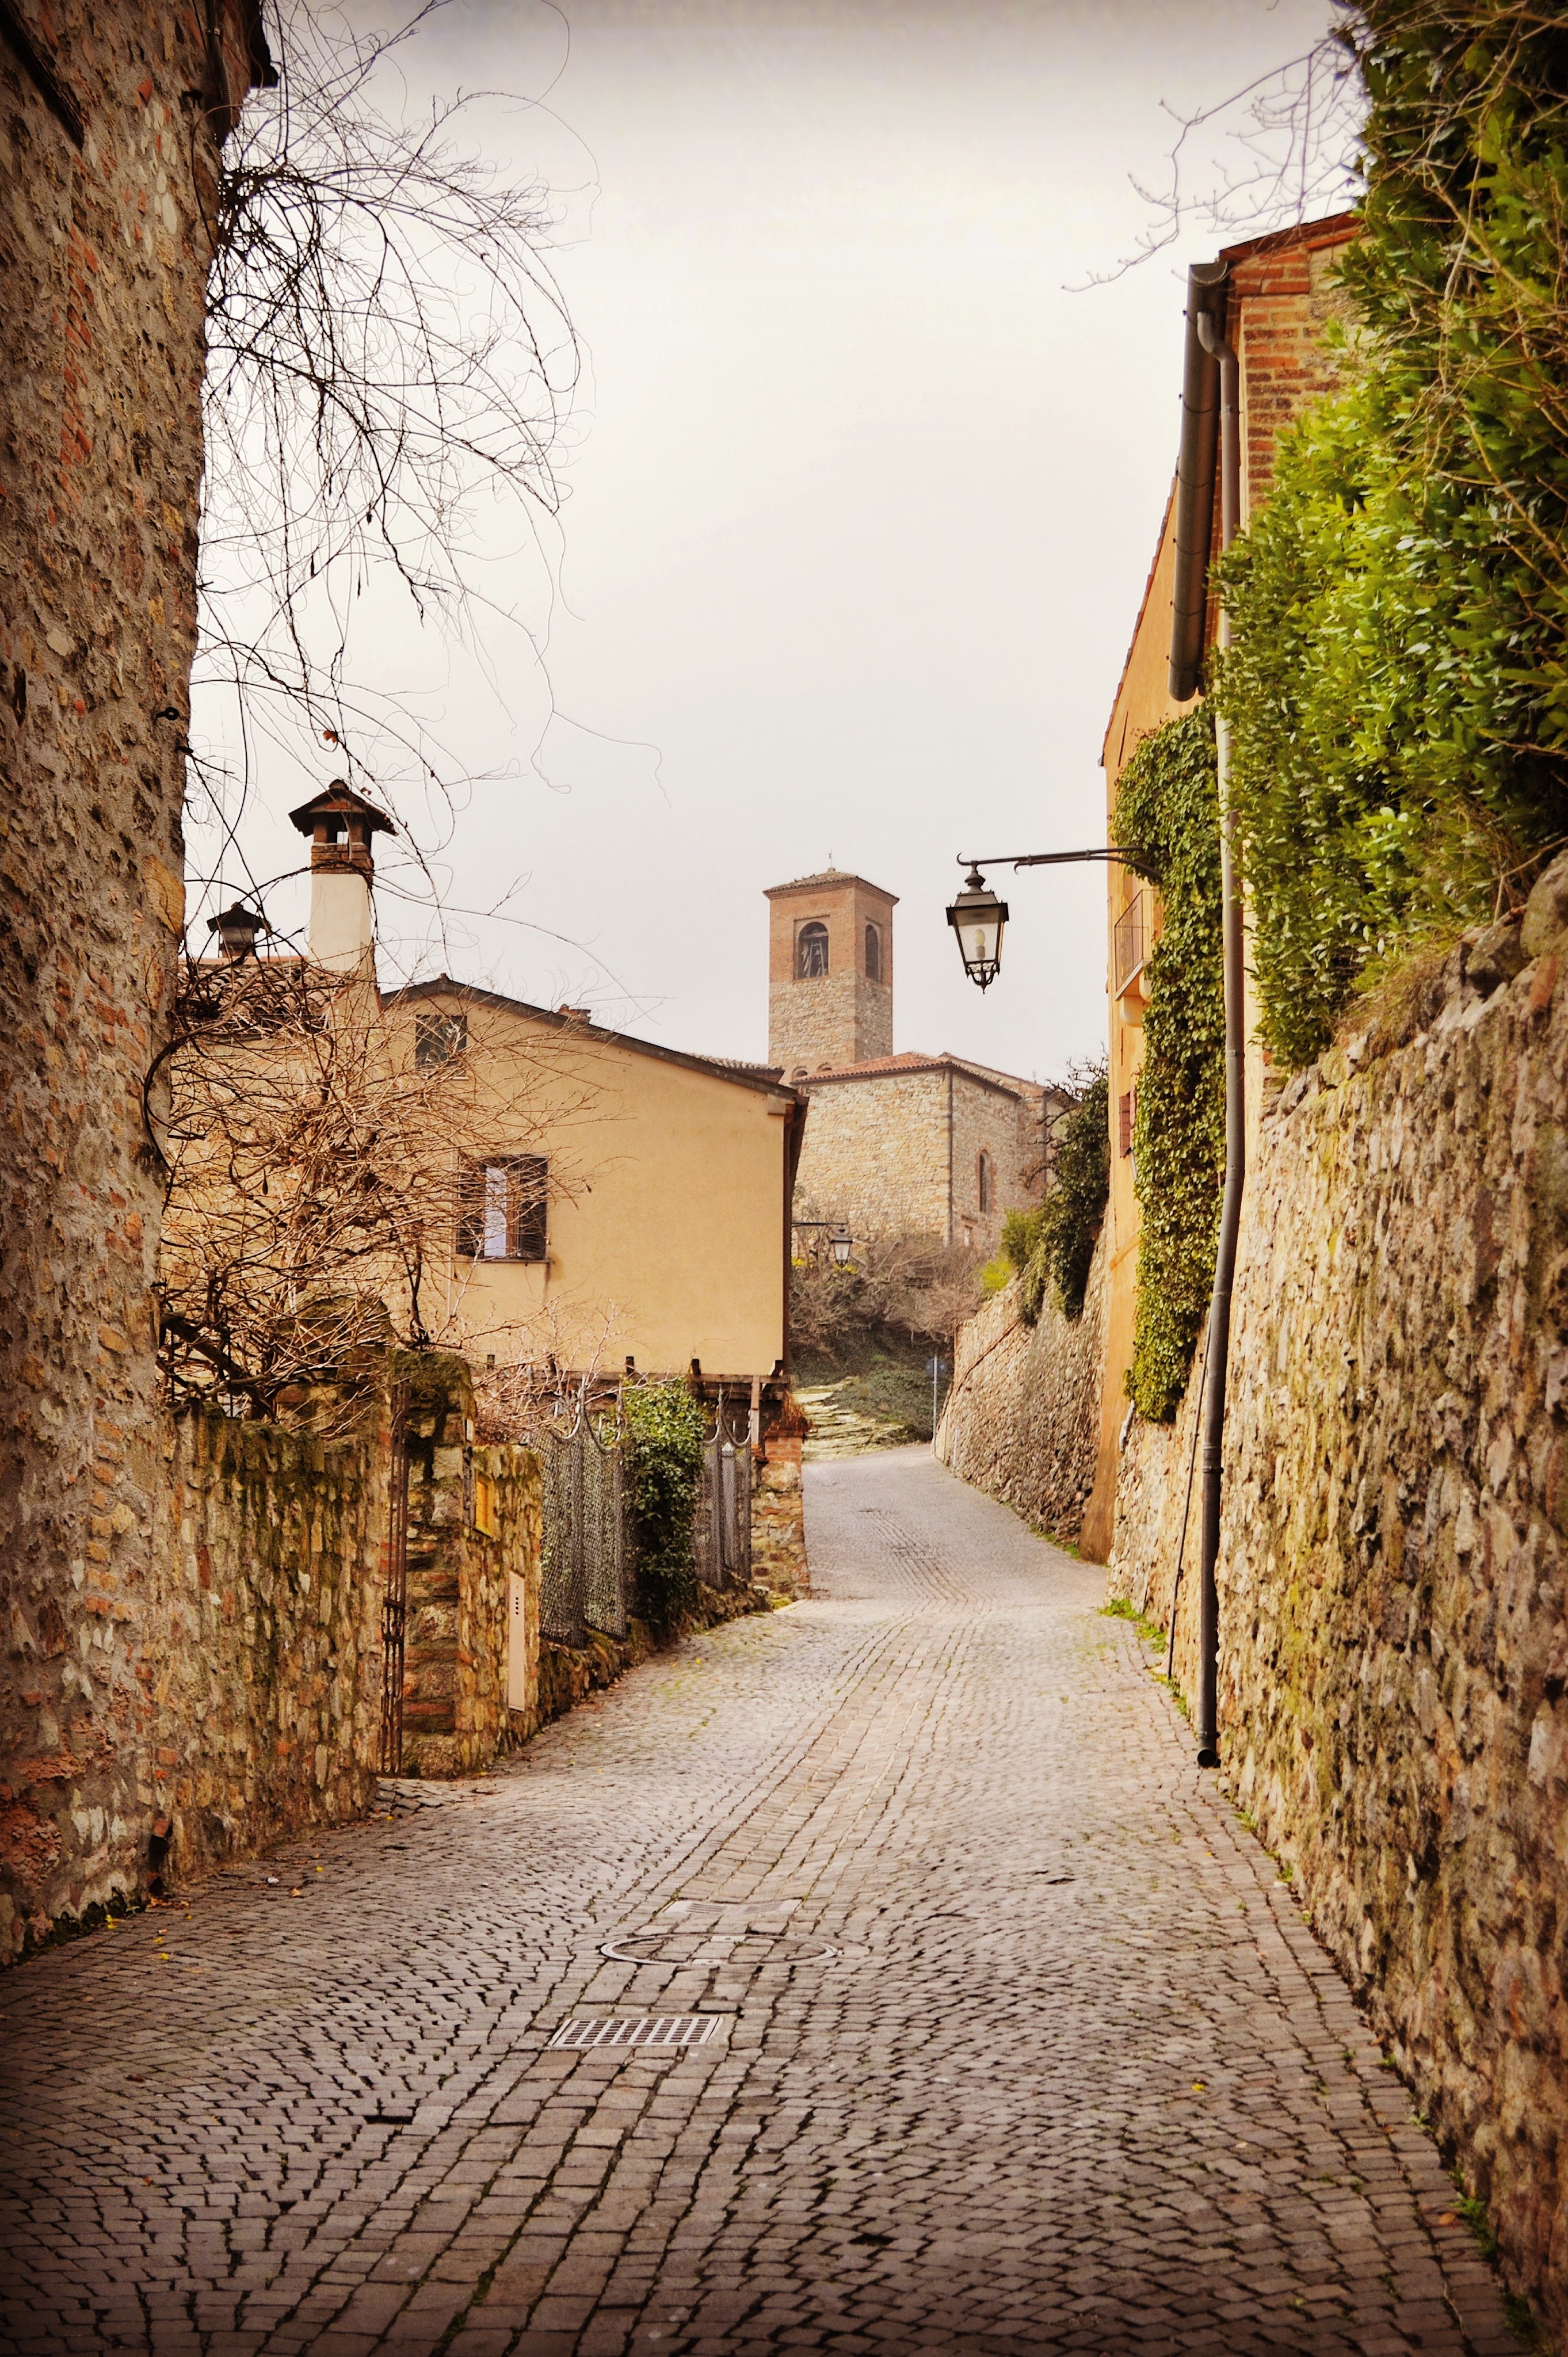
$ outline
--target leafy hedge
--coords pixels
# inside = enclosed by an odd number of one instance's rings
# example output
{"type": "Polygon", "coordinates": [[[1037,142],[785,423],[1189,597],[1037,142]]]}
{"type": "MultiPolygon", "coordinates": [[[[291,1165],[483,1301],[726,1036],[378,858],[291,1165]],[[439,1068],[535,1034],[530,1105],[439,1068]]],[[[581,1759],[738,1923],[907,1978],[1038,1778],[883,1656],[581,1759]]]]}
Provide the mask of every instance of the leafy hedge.
{"type": "Polygon", "coordinates": [[[1347,23],[1369,101],[1363,230],[1339,267],[1351,320],[1342,342],[1344,386],[1283,438],[1269,500],[1220,568],[1235,642],[1218,670],[1216,697],[1231,725],[1265,1038],[1279,1061],[1298,1065],[1319,1052],[1349,994],[1422,939],[1456,931],[1526,889],[1536,861],[1568,828],[1568,29],[1552,13],[1501,8],[1482,0],[1359,0],[1347,23]]]}
{"type": "Polygon", "coordinates": [[[1162,877],[1163,925],[1145,968],[1149,989],[1133,1135],[1136,1191],[1142,1207],[1133,1356],[1126,1389],[1142,1415],[1158,1423],[1171,1420],[1179,1405],[1211,1292],[1224,1167],[1223,1023],[1220,868],[1216,760],[1212,714],[1203,706],[1144,737],[1119,775],[1114,822],[1115,840],[1147,850],[1162,877]]]}
{"type": "Polygon", "coordinates": [[[1036,1325],[1048,1285],[1053,1286],[1063,1315],[1073,1320],[1081,1315],[1093,1250],[1101,1226],[1109,1188],[1109,1083],[1104,1067],[1090,1071],[1078,1104],[1063,1120],[1057,1142],[1053,1186],[1044,1203],[1030,1212],[1008,1212],[1003,1225],[1002,1253],[1021,1274],[1020,1306],[1025,1323],[1036,1325]]]}
{"type": "Polygon", "coordinates": [[[704,1453],[704,1428],[701,1404],[682,1383],[633,1385],[623,1395],[630,1437],[629,1473],[637,1560],[637,1585],[639,1611],[657,1633],[669,1634],[693,1611],[696,1603],[695,1520],[704,1453]]]}

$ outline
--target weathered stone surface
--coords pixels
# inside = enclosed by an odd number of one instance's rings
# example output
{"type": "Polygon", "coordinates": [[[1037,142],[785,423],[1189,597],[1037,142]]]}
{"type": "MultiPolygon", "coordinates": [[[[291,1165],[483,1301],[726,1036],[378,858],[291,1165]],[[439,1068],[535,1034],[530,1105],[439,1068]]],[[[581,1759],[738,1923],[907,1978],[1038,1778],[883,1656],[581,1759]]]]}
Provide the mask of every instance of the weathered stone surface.
{"type": "MultiPolygon", "coordinates": [[[[1568,993],[1559,984],[1568,862],[1533,895],[1523,934],[1535,957],[1512,981],[1468,985],[1455,958],[1427,1029],[1378,1055],[1362,1040],[1331,1055],[1265,1119],[1244,1225],[1235,1310],[1221,1562],[1220,1749],[1240,1796],[1295,1872],[1313,1919],[1472,2185],[1487,2196],[1513,2279],[1568,2325],[1568,993]]],[[[1140,1426],[1123,1461],[1114,1564],[1120,1587],[1156,1617],[1166,1614],[1186,1456],[1183,1426],[1163,1435],[1140,1426]]],[[[1191,1691],[1193,1618],[1183,1600],[1177,1678],[1191,1691]]]]}
{"type": "Polygon", "coordinates": [[[802,1485],[802,1448],[810,1426],[793,1394],[788,1391],[766,1421],[759,1448],[753,1457],[751,1506],[752,1578],[776,1597],[787,1600],[807,1593],[810,1586],[805,1537],[802,1485]]]}
{"type": "Polygon", "coordinates": [[[154,1807],[152,1697],[159,1665],[147,1631],[154,1496],[159,1475],[152,1283],[163,1192],[144,1113],[144,1085],[163,1039],[183,910],[183,756],[194,633],[205,284],[218,140],[249,78],[254,0],[198,9],[53,0],[21,11],[36,57],[0,34],[0,1962],[67,1919],[89,1918],[141,1878],[154,1807]]]}
{"type": "Polygon", "coordinates": [[[936,1455],[965,1480],[1004,1500],[1058,1539],[1077,1542],[1095,1478],[1099,1442],[1106,1277],[1104,1248],[1097,1247],[1080,1318],[1069,1322],[1048,1298],[1034,1329],[1022,1322],[1016,1278],[961,1328],[956,1345],[953,1378],[934,1443],[936,1455]]]}
{"type": "Polygon", "coordinates": [[[180,1880],[316,1824],[351,1817],[369,1803],[378,1764],[382,1653],[381,1576],[388,1525],[388,1446],[384,1398],[369,1407],[363,1428],[323,1445],[309,1434],[196,1407],[166,1426],[150,1619],[161,1632],[161,1666],[153,1689],[156,1736],[151,1778],[156,1808],[171,1820],[168,1868],[180,1880]]]}
{"type": "Polygon", "coordinates": [[[399,1361],[409,1376],[408,1609],[405,1639],[403,1773],[445,1777],[478,1772],[538,1727],[539,1573],[541,1555],[541,1475],[535,1454],[514,1444],[473,1444],[473,1385],[466,1361],[451,1354],[433,1353],[399,1361]],[[476,1483],[490,1482],[495,1511],[495,1534],[480,1531],[475,1521],[476,1483]],[[522,1647],[518,1708],[509,1705],[510,1648],[522,1647]],[[521,1610],[508,1631],[515,1583],[521,1586],[521,1610]]]}

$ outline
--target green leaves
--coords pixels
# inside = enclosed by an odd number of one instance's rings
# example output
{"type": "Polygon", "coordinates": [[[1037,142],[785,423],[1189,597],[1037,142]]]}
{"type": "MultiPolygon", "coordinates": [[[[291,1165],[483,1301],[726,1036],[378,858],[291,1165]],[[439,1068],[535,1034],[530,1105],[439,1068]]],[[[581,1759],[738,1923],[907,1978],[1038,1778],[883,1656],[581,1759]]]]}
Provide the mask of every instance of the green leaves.
{"type": "Polygon", "coordinates": [[[1021,1270],[1020,1307],[1025,1324],[1036,1325],[1048,1286],[1053,1287],[1064,1317],[1074,1320],[1081,1315],[1090,1270],[1109,1190],[1109,1083],[1104,1067],[1090,1071],[1076,1108],[1063,1120],[1057,1141],[1052,1188],[1044,1203],[1029,1213],[1010,1213],[1004,1224],[1003,1250],[1021,1270]]]}
{"type": "Polygon", "coordinates": [[[1350,994],[1422,942],[1491,914],[1499,883],[1568,826],[1568,32],[1473,0],[1359,0],[1349,27],[1370,100],[1364,230],[1340,266],[1358,325],[1346,339],[1342,388],[1282,440],[1269,500],[1219,568],[1234,640],[1211,684],[1230,726],[1265,1037],[1278,1062],[1297,1066],[1319,1053],[1350,994]]]}
{"type": "Polygon", "coordinates": [[[1162,877],[1163,927],[1146,963],[1150,992],[1133,1133],[1135,1187],[1142,1208],[1133,1360],[1126,1388],[1141,1414],[1156,1423],[1172,1420],[1181,1399],[1212,1286],[1224,1151],[1220,866],[1216,759],[1212,714],[1202,707],[1143,738],[1119,776],[1113,833],[1119,844],[1147,847],[1162,877]]]}
{"type": "Polygon", "coordinates": [[[630,1469],[632,1508],[637,1546],[637,1589],[640,1612],[659,1634],[669,1634],[692,1611],[697,1600],[694,1532],[698,1491],[703,1466],[704,1435],[702,1405],[682,1383],[628,1385],[623,1395],[631,1438],[630,1469]]]}

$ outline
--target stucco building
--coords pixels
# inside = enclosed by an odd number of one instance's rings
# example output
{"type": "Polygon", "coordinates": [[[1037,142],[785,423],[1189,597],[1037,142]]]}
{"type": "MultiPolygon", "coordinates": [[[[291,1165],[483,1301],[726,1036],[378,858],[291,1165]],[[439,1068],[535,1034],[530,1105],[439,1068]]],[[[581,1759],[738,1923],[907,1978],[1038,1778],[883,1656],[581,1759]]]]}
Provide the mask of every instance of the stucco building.
{"type": "MultiPolygon", "coordinates": [[[[1325,336],[1334,312],[1333,267],[1359,224],[1347,213],[1225,249],[1213,268],[1222,288],[1225,332],[1240,356],[1240,521],[1243,525],[1267,497],[1278,436],[1310,402],[1334,388],[1336,361],[1325,336]]],[[[1124,1384],[1132,1356],[1141,1209],[1134,1187],[1133,1118],[1144,1050],[1144,966],[1162,923],[1159,891],[1126,868],[1108,868],[1108,973],[1112,1153],[1108,1225],[1109,1285],[1099,1475],[1084,1523],[1084,1551],[1104,1560],[1112,1538],[1118,1438],[1127,1410],[1124,1384]]],[[[1172,697],[1170,681],[1176,510],[1173,488],[1101,749],[1108,813],[1114,812],[1121,773],[1142,737],[1194,707],[1172,697]]],[[[1249,975],[1246,1026],[1249,1120],[1255,1135],[1263,1075],[1254,994],[1249,975]]],[[[1211,601],[1204,632],[1207,645],[1218,629],[1218,608],[1211,601]]],[[[1219,484],[1216,477],[1211,543],[1219,546],[1219,484]]]]}
{"type": "Polygon", "coordinates": [[[1039,1200],[1048,1162],[1050,1121],[1068,1102],[1063,1092],[951,1055],[893,1051],[894,896],[857,876],[832,869],[769,888],[769,1063],[811,1103],[795,1191],[797,1218],[845,1224],[861,1238],[908,1231],[990,1254],[996,1248],[1004,1213],[1039,1200]]]}

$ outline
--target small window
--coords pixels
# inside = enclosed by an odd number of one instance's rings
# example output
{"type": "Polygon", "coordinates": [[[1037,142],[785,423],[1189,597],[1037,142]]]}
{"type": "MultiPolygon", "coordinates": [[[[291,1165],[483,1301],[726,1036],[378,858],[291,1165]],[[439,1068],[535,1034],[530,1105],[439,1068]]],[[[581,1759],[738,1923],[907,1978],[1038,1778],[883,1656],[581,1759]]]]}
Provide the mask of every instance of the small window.
{"type": "Polygon", "coordinates": [[[415,1064],[420,1070],[437,1066],[462,1054],[467,1049],[467,1016],[421,1008],[415,1015],[415,1064]]]}
{"type": "Polygon", "coordinates": [[[979,1212],[988,1214],[993,1210],[993,1164],[987,1152],[982,1151],[978,1157],[977,1170],[977,1193],[979,1212]]]}
{"type": "Polygon", "coordinates": [[[546,1258],[548,1163],[544,1157],[524,1155],[477,1161],[466,1166],[458,1237],[458,1253],[472,1259],[542,1262],[546,1258]]]}
{"type": "Polygon", "coordinates": [[[1119,1151],[1123,1157],[1133,1155],[1135,1113],[1135,1090],[1122,1094],[1118,1100],[1119,1151]]]}
{"type": "Polygon", "coordinates": [[[878,982],[882,981],[882,957],[879,930],[875,925],[867,923],[865,931],[865,972],[868,979],[878,982]]]}
{"type": "Polygon", "coordinates": [[[801,926],[797,938],[796,977],[801,979],[826,976],[829,971],[829,938],[827,927],[820,921],[812,920],[801,926]]]}
{"type": "Polygon", "coordinates": [[[496,1501],[496,1484],[490,1477],[475,1471],[473,1484],[472,1525],[479,1534],[491,1537],[499,1536],[496,1501]]]}

